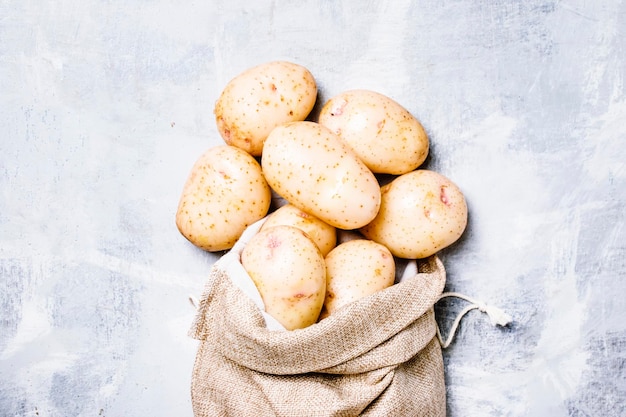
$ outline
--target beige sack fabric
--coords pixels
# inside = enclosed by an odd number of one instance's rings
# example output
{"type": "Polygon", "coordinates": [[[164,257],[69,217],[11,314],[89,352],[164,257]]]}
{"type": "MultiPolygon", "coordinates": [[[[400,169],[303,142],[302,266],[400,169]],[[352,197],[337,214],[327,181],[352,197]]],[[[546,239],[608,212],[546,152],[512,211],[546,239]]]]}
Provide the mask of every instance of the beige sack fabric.
{"type": "Polygon", "coordinates": [[[198,312],[189,335],[200,342],[192,375],[191,394],[195,417],[224,416],[299,417],[336,416],[446,416],[446,402],[443,364],[433,307],[445,286],[445,270],[440,260],[434,256],[418,263],[418,272],[387,289],[346,306],[335,314],[305,329],[290,331],[272,329],[258,304],[232,278],[233,268],[219,262],[214,265],[199,303],[198,312]]]}

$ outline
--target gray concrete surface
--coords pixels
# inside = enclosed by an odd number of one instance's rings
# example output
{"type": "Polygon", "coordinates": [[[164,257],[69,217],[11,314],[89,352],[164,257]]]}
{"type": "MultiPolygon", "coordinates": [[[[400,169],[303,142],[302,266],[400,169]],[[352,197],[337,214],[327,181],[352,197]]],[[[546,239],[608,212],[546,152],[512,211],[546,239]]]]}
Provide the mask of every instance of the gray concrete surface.
{"type": "MultiPolygon", "coordinates": [[[[321,101],[348,88],[370,88],[396,99],[422,121],[433,144],[427,166],[452,178],[467,195],[471,221],[462,241],[440,254],[449,272],[447,287],[504,308],[515,320],[508,329],[495,328],[477,311],[466,316],[452,345],[445,352],[448,416],[626,416],[626,252],[624,223],[626,139],[626,4],[623,0],[373,1],[150,1],[4,0],[0,4],[0,416],[169,416],[192,416],[189,378],[197,344],[186,336],[194,313],[187,296],[198,295],[215,256],[195,249],[177,232],[173,219],[183,183],[195,159],[208,147],[221,143],[212,116],[213,103],[228,80],[251,65],[283,58],[308,66],[318,80],[321,101]]],[[[451,301],[438,306],[439,323],[445,329],[464,304],[451,301]]]]}

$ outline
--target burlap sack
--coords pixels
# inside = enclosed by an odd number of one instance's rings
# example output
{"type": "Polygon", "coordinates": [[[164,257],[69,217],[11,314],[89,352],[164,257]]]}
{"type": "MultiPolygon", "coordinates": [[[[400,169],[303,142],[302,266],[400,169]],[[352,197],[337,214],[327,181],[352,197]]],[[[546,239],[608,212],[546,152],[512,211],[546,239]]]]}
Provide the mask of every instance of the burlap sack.
{"type": "Polygon", "coordinates": [[[392,287],[351,304],[326,319],[304,329],[292,331],[280,330],[262,310],[259,295],[250,295],[250,282],[242,282],[233,276],[242,274],[238,255],[241,249],[234,249],[213,266],[198,306],[198,312],[189,335],[200,341],[192,376],[191,391],[193,410],[196,417],[223,416],[294,416],[446,416],[446,402],[443,364],[433,306],[442,292],[445,282],[445,270],[439,259],[434,256],[418,263],[419,272],[403,279],[392,287]]]}

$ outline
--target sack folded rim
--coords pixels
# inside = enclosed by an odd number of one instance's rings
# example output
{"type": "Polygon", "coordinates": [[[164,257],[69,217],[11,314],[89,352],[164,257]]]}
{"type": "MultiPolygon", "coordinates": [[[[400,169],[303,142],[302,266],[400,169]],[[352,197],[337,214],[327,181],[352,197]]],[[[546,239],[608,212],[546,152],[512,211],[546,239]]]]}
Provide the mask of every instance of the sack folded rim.
{"type": "MultiPolygon", "coordinates": [[[[218,351],[225,357],[241,365],[260,372],[284,375],[312,372],[344,372],[350,369],[349,363],[389,340],[430,311],[445,287],[445,269],[440,259],[435,255],[419,261],[418,274],[388,288],[349,304],[328,317],[306,328],[289,331],[268,329],[262,310],[238,288],[233,285],[226,273],[217,266],[213,268],[200,301],[199,309],[189,334],[193,338],[215,344],[218,351]],[[237,314],[216,314],[224,306],[219,303],[231,303],[233,308],[238,308],[237,314]]],[[[436,325],[433,318],[432,323],[421,336],[424,340],[410,342],[410,350],[418,349],[435,337],[436,325]]],[[[408,356],[414,352],[403,352],[408,356]]]]}

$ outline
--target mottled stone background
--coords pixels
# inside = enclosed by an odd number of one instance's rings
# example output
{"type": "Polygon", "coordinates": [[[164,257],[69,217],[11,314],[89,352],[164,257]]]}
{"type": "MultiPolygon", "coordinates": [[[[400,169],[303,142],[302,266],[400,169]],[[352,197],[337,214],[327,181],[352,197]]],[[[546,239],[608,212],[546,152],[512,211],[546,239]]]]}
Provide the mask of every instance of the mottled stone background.
{"type": "MultiPolygon", "coordinates": [[[[318,80],[321,101],[348,88],[369,88],[393,97],[423,122],[432,142],[431,154],[426,166],[450,177],[465,191],[471,214],[465,238],[441,255],[449,272],[448,287],[504,308],[515,320],[508,329],[493,327],[485,316],[475,311],[466,316],[452,346],[445,351],[449,416],[626,416],[626,252],[624,220],[626,189],[626,2],[619,0],[580,0],[274,1],[0,0],[0,416],[192,416],[189,388],[196,344],[186,336],[194,313],[187,296],[198,295],[215,256],[193,248],[176,230],[174,216],[182,185],[195,159],[207,148],[221,143],[212,116],[213,103],[226,83],[244,69],[269,60],[286,59],[308,66],[318,80]]],[[[444,301],[437,309],[440,325],[446,330],[464,304],[444,301]]]]}

